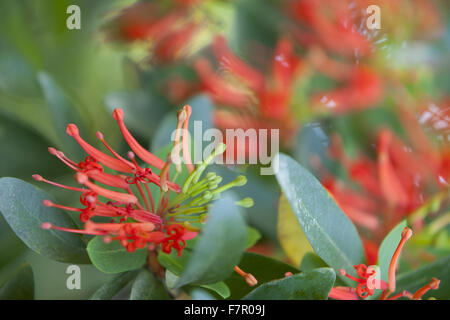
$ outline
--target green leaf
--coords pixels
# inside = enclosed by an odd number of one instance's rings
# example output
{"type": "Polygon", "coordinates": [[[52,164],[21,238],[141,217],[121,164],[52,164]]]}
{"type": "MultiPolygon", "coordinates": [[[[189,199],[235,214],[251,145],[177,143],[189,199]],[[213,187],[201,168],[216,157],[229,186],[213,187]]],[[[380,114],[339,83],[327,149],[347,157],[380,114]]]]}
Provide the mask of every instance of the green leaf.
{"type": "Polygon", "coordinates": [[[231,273],[235,265],[237,265],[245,249],[247,241],[247,229],[240,208],[234,204],[235,199],[227,195],[214,204],[209,214],[209,219],[198,239],[190,258],[185,267],[177,284],[178,287],[191,283],[202,284],[211,284],[222,280],[228,277],[231,273]]]}
{"type": "Polygon", "coordinates": [[[169,300],[170,296],[160,280],[155,277],[149,270],[143,269],[136,278],[132,286],[130,300],[169,300]]]}
{"type": "Polygon", "coordinates": [[[135,279],[139,271],[135,269],[134,271],[130,271],[119,274],[107,282],[94,293],[89,299],[92,300],[109,300],[113,298],[117,294],[134,279],[135,279]]]}
{"type": "Polygon", "coordinates": [[[215,298],[207,291],[197,287],[194,287],[189,293],[192,300],[215,300],[215,298]]]}
{"type": "Polygon", "coordinates": [[[131,253],[126,250],[126,248],[121,245],[119,241],[113,241],[109,243],[104,243],[102,236],[97,236],[88,243],[87,250],[92,263],[96,266],[96,268],[105,273],[118,273],[138,269],[146,262],[147,252],[146,248],[135,250],[137,251],[131,253]]]}
{"type": "Polygon", "coordinates": [[[431,290],[424,295],[423,299],[426,299],[430,297],[434,297],[437,299],[441,299],[446,300],[450,299],[450,274],[449,270],[450,262],[450,255],[445,257],[410,272],[404,273],[397,276],[396,287],[397,293],[403,290],[407,290],[412,293],[413,293],[423,286],[429,283],[433,276],[441,281],[438,290],[431,290]]]}
{"type": "MultiPolygon", "coordinates": [[[[353,224],[344,214],[327,191],[323,187],[317,179],[289,156],[280,153],[275,160],[278,162],[279,169],[276,175],[277,179],[293,210],[302,229],[315,252],[331,267],[335,269],[344,269],[352,273],[353,265],[363,263],[365,257],[362,244],[357,231],[353,224]]],[[[349,278],[341,277],[345,282],[350,284],[349,278]]]]}
{"type": "MultiPolygon", "coordinates": [[[[307,252],[304,256],[301,262],[300,268],[301,272],[304,272],[311,271],[318,268],[328,268],[329,266],[316,254],[312,252],[307,252]]],[[[335,285],[338,286],[346,286],[346,282],[345,284],[341,279],[342,278],[336,278],[335,285]]]]}
{"type": "Polygon", "coordinates": [[[286,272],[291,272],[295,274],[299,272],[299,270],[281,261],[258,254],[246,252],[239,263],[239,267],[246,272],[250,273],[257,279],[258,283],[254,288],[250,287],[242,277],[235,272],[227,279],[224,281],[230,289],[231,294],[229,299],[234,300],[242,299],[246,295],[253,289],[267,282],[277,279],[284,278],[286,272]]]}
{"type": "Polygon", "coordinates": [[[381,275],[381,280],[388,281],[388,271],[390,262],[393,255],[401,239],[401,234],[404,229],[407,225],[406,220],[400,222],[397,226],[392,229],[382,242],[379,248],[378,255],[378,265],[380,269],[381,275]]]}
{"type": "Polygon", "coordinates": [[[49,222],[56,226],[68,228],[77,228],[72,219],[64,211],[51,207],[46,207],[41,203],[45,199],[51,199],[50,195],[30,184],[15,178],[5,177],[0,179],[0,210],[5,219],[16,234],[30,249],[46,257],[60,262],[79,263],[89,263],[84,244],[79,235],[71,233],[54,230],[45,230],[40,227],[43,222],[49,222]]]}
{"type": "Polygon", "coordinates": [[[250,248],[256,244],[261,238],[261,233],[256,229],[251,227],[247,227],[247,233],[248,237],[247,238],[247,242],[246,249],[250,248]]]}
{"type": "Polygon", "coordinates": [[[279,280],[275,280],[264,284],[254,290],[243,299],[245,300],[327,300],[330,291],[333,286],[336,276],[334,270],[330,268],[321,268],[293,275],[279,280]]]}
{"type": "Polygon", "coordinates": [[[201,285],[201,287],[211,290],[215,292],[225,299],[229,297],[230,295],[230,290],[228,286],[222,281],[218,282],[213,284],[201,285]]]}
{"type": "MultiPolygon", "coordinates": [[[[247,226],[247,240],[246,249],[248,249],[252,247],[260,240],[262,236],[260,232],[256,229],[249,226],[247,226]]],[[[187,241],[186,242],[186,248],[193,249],[197,241],[198,238],[194,238],[187,241]]]]}
{"type": "Polygon", "coordinates": [[[312,252],[307,252],[304,256],[301,262],[300,269],[303,272],[310,271],[317,268],[321,268],[328,267],[328,266],[319,256],[312,252]]]}
{"type": "Polygon", "coordinates": [[[301,228],[295,215],[291,208],[289,203],[284,194],[282,193],[279,200],[277,229],[278,235],[278,239],[287,257],[296,265],[300,265],[303,256],[308,252],[313,250],[301,228]]]}
{"type": "MultiPolygon", "coordinates": [[[[245,209],[246,216],[249,225],[253,226],[261,232],[264,237],[270,240],[277,241],[276,226],[277,228],[277,215],[276,215],[280,190],[277,182],[275,176],[261,176],[259,166],[249,166],[245,168],[245,175],[247,178],[247,184],[238,190],[239,198],[249,197],[253,199],[254,203],[253,207],[245,209]]],[[[223,177],[223,181],[232,181],[239,175],[244,173],[236,168],[232,169],[222,165],[213,164],[207,167],[207,172],[213,172],[223,177]]]]}
{"type": "MultiPolygon", "coordinates": [[[[170,254],[166,254],[161,251],[158,254],[158,261],[162,266],[166,268],[166,284],[168,288],[175,288],[178,281],[179,277],[182,273],[186,265],[190,258],[190,251],[185,250],[180,258],[177,255],[175,251],[170,254]]],[[[215,283],[199,286],[211,290],[215,292],[225,299],[230,296],[230,291],[228,287],[223,281],[215,283]]]]}
{"type": "Polygon", "coordinates": [[[165,283],[166,287],[170,290],[174,289],[176,286],[176,282],[178,281],[179,277],[170,271],[171,270],[166,269],[165,272],[165,283]]]}
{"type": "Polygon", "coordinates": [[[174,250],[172,253],[168,254],[161,251],[158,252],[158,262],[165,268],[169,270],[174,274],[177,276],[180,276],[185,266],[190,258],[190,252],[186,250],[184,250],[182,255],[179,258],[174,250]]]}
{"type": "Polygon", "coordinates": [[[34,296],[34,278],[32,269],[29,263],[25,263],[16,270],[15,274],[0,287],[0,300],[33,300],[34,296]]]}

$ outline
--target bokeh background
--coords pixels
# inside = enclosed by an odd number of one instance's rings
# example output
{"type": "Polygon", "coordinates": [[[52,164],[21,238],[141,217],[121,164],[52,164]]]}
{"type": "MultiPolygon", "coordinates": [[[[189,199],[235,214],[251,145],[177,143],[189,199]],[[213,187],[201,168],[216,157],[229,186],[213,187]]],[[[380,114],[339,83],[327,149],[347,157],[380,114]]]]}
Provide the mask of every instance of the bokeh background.
{"type": "MultiPolygon", "coordinates": [[[[342,174],[343,166],[329,157],[328,150],[333,136],[341,137],[348,153],[354,155],[361,151],[370,154],[374,152],[373,137],[380,128],[387,126],[395,132],[403,132],[398,106],[400,102],[426,108],[432,101],[447,111],[443,131],[448,140],[449,129],[448,110],[450,83],[449,70],[450,64],[449,1],[394,1],[398,7],[383,6],[380,1],[382,29],[378,31],[364,31],[364,24],[357,29],[372,45],[368,53],[364,54],[359,42],[345,35],[347,31],[311,22],[307,7],[289,13],[293,1],[258,0],[144,1],[150,8],[131,0],[6,0],[0,2],[0,176],[16,177],[33,183],[32,174],[37,173],[52,180],[71,181],[71,172],[46,151],[48,146],[55,146],[73,158],[81,160],[82,151],[64,132],[67,122],[77,123],[87,140],[95,144],[95,132],[100,129],[110,144],[123,151],[127,151],[111,114],[115,107],[124,108],[129,126],[143,144],[155,152],[169,142],[167,134],[174,127],[176,110],[189,102],[194,109],[193,119],[203,120],[206,127],[228,127],[232,123],[243,123],[242,127],[283,128],[282,149],[318,175],[323,165],[335,176],[342,174]],[[220,50],[216,35],[221,35],[234,53],[264,75],[271,74],[272,58],[282,38],[291,41],[299,68],[282,87],[290,86],[288,100],[276,94],[268,105],[282,104],[283,116],[267,107],[263,98],[250,94],[254,109],[234,114],[219,95],[229,93],[225,83],[237,84],[230,70],[217,62],[213,49],[220,50]],[[341,102],[352,107],[337,110],[323,109],[315,96],[325,92],[337,94],[335,88],[344,88],[340,95],[354,99],[341,102]],[[81,30],[67,30],[67,6],[77,4],[81,10],[81,30]],[[360,63],[371,71],[359,78],[331,77],[332,70],[338,73],[360,63]],[[175,11],[177,20],[163,24],[162,18],[175,11]],[[181,24],[172,36],[167,30],[171,24],[181,24]],[[210,70],[200,63],[208,58],[210,70]],[[213,85],[224,91],[216,93],[213,85]]],[[[35,275],[37,299],[86,299],[109,277],[90,266],[82,266],[82,290],[68,290],[65,285],[67,264],[51,261],[28,250],[0,217],[0,282],[23,261],[30,261],[35,275]]],[[[288,259],[286,252],[281,250],[277,228],[279,189],[274,177],[260,177],[258,168],[245,166],[231,169],[245,174],[250,178],[245,193],[255,199],[255,206],[247,211],[248,222],[263,234],[264,242],[254,250],[282,259],[288,259]]],[[[61,204],[77,201],[57,189],[39,185],[54,195],[61,204]]],[[[354,11],[359,20],[361,1],[346,1],[348,13],[354,11]]],[[[441,249],[449,254],[448,229],[441,249]]],[[[244,92],[229,89],[239,98],[244,92]]],[[[230,169],[216,168],[231,176],[230,169]]],[[[268,81],[271,85],[277,81],[273,75],[268,81]]]]}

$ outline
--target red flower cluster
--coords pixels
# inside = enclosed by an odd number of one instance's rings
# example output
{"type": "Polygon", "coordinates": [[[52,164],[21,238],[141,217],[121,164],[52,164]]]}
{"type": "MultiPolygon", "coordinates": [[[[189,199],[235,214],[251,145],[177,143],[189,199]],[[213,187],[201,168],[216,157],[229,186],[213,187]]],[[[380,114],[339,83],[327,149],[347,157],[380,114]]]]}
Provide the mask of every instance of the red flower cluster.
{"type": "MultiPolygon", "coordinates": [[[[123,111],[115,108],[113,115],[118,124],[125,139],[132,151],[128,152],[128,160],[122,157],[108,145],[101,133],[97,131],[97,137],[113,156],[108,155],[90,145],[80,136],[78,128],[73,123],[67,126],[67,131],[89,155],[85,160],[77,163],[67,157],[64,153],[53,148],[49,148],[49,152],[54,155],[76,172],[76,181],[84,187],[73,187],[64,185],[45,179],[39,175],[33,175],[34,179],[48,183],[62,188],[80,193],[80,202],[82,208],[71,207],[55,204],[48,200],[44,200],[44,205],[80,213],[80,220],[85,223],[83,230],[69,229],[54,226],[47,222],[42,224],[43,229],[54,229],[86,234],[103,236],[106,242],[118,240],[130,253],[149,244],[155,245],[161,244],[163,251],[169,253],[174,248],[180,256],[187,240],[196,236],[197,230],[185,222],[178,222],[173,216],[169,218],[166,214],[173,213],[177,206],[169,207],[169,192],[182,193],[181,187],[176,183],[169,181],[169,168],[171,163],[170,159],[165,162],[148,151],[139,144],[125,126],[123,111]],[[160,202],[155,205],[150,187],[157,186],[161,191],[160,202]],[[110,223],[99,223],[92,221],[93,217],[109,217],[113,219],[110,223]],[[155,169],[139,165],[135,158],[135,154],[148,165],[155,169]],[[117,174],[107,173],[112,170],[117,174]],[[154,173],[159,169],[160,173],[154,173]]],[[[186,106],[179,115],[179,127],[187,126],[191,111],[190,107],[186,106]]]]}
{"type": "Polygon", "coordinates": [[[301,47],[309,48],[309,61],[319,72],[336,81],[336,88],[329,91],[317,93],[311,99],[313,106],[323,111],[327,110],[333,113],[342,113],[374,106],[380,101],[383,95],[383,87],[381,76],[372,68],[368,66],[367,61],[359,61],[363,58],[370,56],[374,50],[370,37],[364,23],[365,19],[361,14],[370,3],[364,0],[354,1],[338,1],[332,2],[320,0],[296,0],[288,2],[286,13],[293,18],[295,22],[288,25],[291,34],[297,40],[301,47]]]}
{"type": "MultiPolygon", "coordinates": [[[[130,133],[124,123],[124,115],[122,109],[114,109],[113,116],[118,124],[124,138],[131,149],[128,153],[128,160],[119,155],[105,140],[102,133],[97,132],[97,138],[101,141],[112,156],[106,154],[87,143],[80,135],[77,126],[69,123],[66,130],[88,154],[84,161],[77,163],[67,157],[64,153],[49,147],[49,151],[75,172],[76,181],[84,187],[72,187],[48,180],[37,174],[33,175],[34,179],[68,190],[80,193],[80,202],[82,208],[73,207],[56,204],[48,200],[43,200],[43,205],[80,213],[80,220],[85,223],[83,229],[72,229],[55,226],[48,222],[41,223],[42,229],[52,229],[83,234],[102,236],[105,243],[117,241],[130,252],[147,247],[151,252],[159,246],[164,253],[170,253],[174,249],[181,256],[187,240],[195,238],[200,230],[190,223],[202,223],[210,202],[219,197],[221,193],[235,186],[243,186],[246,182],[245,176],[238,176],[234,181],[219,187],[222,178],[211,171],[202,178],[202,173],[213,159],[225,151],[225,145],[219,144],[209,157],[194,168],[190,156],[188,138],[188,122],[191,115],[191,106],[185,106],[178,114],[178,120],[173,147],[165,162],[142,147],[130,133]],[[173,181],[182,170],[180,151],[189,174],[181,187],[173,181]],[[151,189],[156,186],[160,191],[159,202],[155,203],[151,189]],[[108,217],[112,219],[109,223],[93,221],[97,217],[108,217]],[[170,167],[173,161],[176,167],[176,172],[171,182],[170,167]],[[146,164],[139,165],[134,155],[136,155],[146,164]],[[176,197],[168,196],[175,191],[176,197]],[[108,171],[117,171],[114,175],[108,171]],[[154,172],[159,169],[159,174],[154,172]]],[[[251,287],[258,282],[252,275],[235,266],[236,272],[244,278],[251,287]]],[[[246,198],[235,203],[247,207],[254,205],[252,199],[246,198]]]]}
{"type": "MultiPolygon", "coordinates": [[[[339,138],[335,137],[330,150],[332,156],[340,162],[346,170],[350,180],[357,185],[358,189],[353,188],[348,182],[335,178],[328,174],[322,178],[322,182],[334,197],[343,210],[354,223],[371,232],[372,238],[377,242],[383,238],[389,230],[400,221],[413,213],[426,203],[430,198],[441,193],[445,197],[448,191],[450,180],[450,155],[447,143],[443,137],[448,134],[449,119],[444,120],[445,109],[436,108],[434,113],[427,111],[422,112],[419,119],[424,125],[439,121],[440,135],[443,141],[440,145],[432,145],[423,128],[417,121],[414,115],[407,109],[401,109],[401,117],[405,125],[410,144],[404,142],[388,129],[379,130],[377,145],[377,158],[373,159],[361,154],[354,158],[347,156],[341,146],[339,138]]],[[[416,227],[420,227],[420,221],[416,221],[416,227]]],[[[436,134],[436,126],[432,126],[436,134]]]]}
{"type": "Polygon", "coordinates": [[[214,119],[217,126],[224,129],[231,128],[237,129],[241,128],[245,130],[249,128],[260,129],[268,129],[269,133],[271,129],[280,129],[280,135],[282,142],[289,145],[297,128],[296,120],[291,116],[290,102],[295,78],[301,70],[302,66],[301,60],[294,55],[294,49],[292,43],[287,39],[279,40],[271,62],[271,71],[267,76],[240,59],[229,49],[224,38],[217,36],[212,45],[212,49],[224,72],[223,76],[218,75],[205,58],[197,60],[194,67],[201,79],[203,90],[207,92],[212,99],[220,108],[216,110],[214,119]]]}

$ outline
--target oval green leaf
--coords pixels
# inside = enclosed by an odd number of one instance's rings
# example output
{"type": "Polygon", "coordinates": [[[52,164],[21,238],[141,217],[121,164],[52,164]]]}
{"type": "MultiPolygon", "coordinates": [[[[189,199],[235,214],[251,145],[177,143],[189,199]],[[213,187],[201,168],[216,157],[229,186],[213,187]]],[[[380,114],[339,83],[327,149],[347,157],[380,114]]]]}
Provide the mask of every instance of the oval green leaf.
{"type": "Polygon", "coordinates": [[[225,282],[230,289],[231,294],[229,299],[234,300],[242,299],[246,295],[254,289],[261,285],[274,279],[278,279],[283,278],[286,272],[291,272],[295,274],[299,272],[299,270],[281,261],[254,253],[246,252],[239,263],[239,267],[246,272],[250,273],[257,279],[258,283],[254,288],[250,287],[242,277],[235,272],[228,278],[225,282]]]}
{"type": "Polygon", "coordinates": [[[235,265],[237,265],[246,247],[247,241],[247,228],[241,212],[240,208],[233,203],[236,201],[232,196],[227,195],[215,203],[209,213],[209,219],[197,241],[191,256],[178,281],[177,288],[190,283],[203,284],[209,284],[221,281],[228,277],[231,273],[235,265]]]}
{"type": "Polygon", "coordinates": [[[147,249],[145,248],[136,250],[135,252],[130,253],[117,241],[112,241],[111,243],[105,244],[101,236],[97,236],[88,243],[87,251],[92,262],[96,268],[105,273],[118,273],[138,269],[145,263],[147,255],[147,249]]]}
{"type": "MultiPolygon", "coordinates": [[[[172,252],[171,254],[167,254],[160,251],[158,254],[158,260],[161,265],[166,268],[166,286],[171,289],[176,287],[179,277],[183,271],[186,265],[190,258],[190,251],[185,249],[181,257],[177,256],[176,252],[172,252]]],[[[230,296],[230,291],[227,285],[222,281],[210,284],[203,285],[199,285],[202,287],[213,291],[225,299],[230,296]]]]}
{"type": "Polygon", "coordinates": [[[86,252],[84,244],[79,235],[71,233],[54,230],[45,230],[40,227],[43,222],[49,222],[57,226],[68,228],[77,228],[74,222],[64,211],[51,207],[46,207],[41,203],[45,199],[52,199],[47,193],[30,184],[15,178],[5,177],[0,179],[0,211],[12,229],[21,240],[31,249],[37,253],[56,261],[72,263],[89,263],[89,259],[86,252]]]}
{"type": "Polygon", "coordinates": [[[138,275],[133,283],[131,291],[130,300],[166,300],[170,299],[170,295],[164,287],[161,281],[154,276],[149,270],[143,269],[138,275]]]}
{"type": "Polygon", "coordinates": [[[337,276],[332,268],[320,268],[314,270],[293,275],[279,280],[275,280],[264,284],[254,290],[243,299],[245,300],[326,300],[337,276]]]}
{"type": "Polygon", "coordinates": [[[96,291],[89,299],[92,300],[110,300],[116,295],[128,284],[134,279],[135,279],[139,271],[135,270],[134,271],[130,271],[119,274],[107,282],[96,291]]]}
{"type": "MultiPolygon", "coordinates": [[[[276,163],[275,166],[278,170],[276,176],[284,194],[285,194],[298,221],[309,242],[316,253],[331,267],[335,269],[344,269],[348,272],[353,272],[353,265],[363,263],[365,257],[361,240],[355,227],[338,206],[330,195],[317,179],[310,173],[294,160],[288,156],[280,153],[275,159],[276,163]]],[[[342,277],[347,283],[351,283],[348,278],[342,277]]]]}
{"type": "Polygon", "coordinates": [[[213,284],[201,285],[202,288],[205,288],[213,291],[225,299],[229,297],[231,293],[229,287],[222,281],[218,282],[213,284]]]}
{"type": "Polygon", "coordinates": [[[252,247],[260,240],[262,236],[260,232],[256,229],[251,227],[247,227],[247,233],[248,237],[247,240],[246,249],[248,249],[252,247]]]}
{"type": "Polygon", "coordinates": [[[303,272],[310,271],[317,268],[321,268],[328,267],[328,266],[319,256],[312,252],[307,252],[302,259],[300,266],[300,270],[303,272]]]}

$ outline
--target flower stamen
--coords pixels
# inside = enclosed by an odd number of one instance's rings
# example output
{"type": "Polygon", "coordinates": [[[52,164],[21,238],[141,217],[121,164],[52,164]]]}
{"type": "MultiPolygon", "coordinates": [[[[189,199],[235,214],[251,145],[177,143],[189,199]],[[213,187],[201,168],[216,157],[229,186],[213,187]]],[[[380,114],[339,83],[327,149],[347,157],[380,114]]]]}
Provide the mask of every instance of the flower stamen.
{"type": "Polygon", "coordinates": [[[44,182],[61,188],[74,191],[83,192],[89,191],[89,189],[73,187],[65,185],[48,180],[37,174],[32,175],[32,177],[37,181],[44,182]]]}
{"type": "Polygon", "coordinates": [[[187,105],[183,107],[183,109],[186,113],[186,118],[183,124],[182,137],[182,147],[183,157],[184,161],[189,173],[192,173],[194,170],[190,153],[188,124],[189,120],[189,119],[192,113],[192,108],[188,105],[187,105]]]}
{"type": "Polygon", "coordinates": [[[389,294],[390,293],[395,292],[396,286],[396,270],[399,257],[404,245],[409,238],[411,238],[412,234],[412,230],[410,228],[406,227],[405,228],[401,234],[401,238],[400,242],[395,251],[393,255],[389,266],[388,275],[388,282],[389,288],[388,286],[389,291],[386,297],[386,299],[389,294]]]}
{"type": "Polygon", "coordinates": [[[257,280],[252,274],[244,272],[242,269],[237,266],[235,266],[234,269],[234,271],[244,278],[248,285],[252,287],[256,285],[257,285],[258,281],[257,280]]]}
{"type": "Polygon", "coordinates": [[[430,289],[436,290],[439,288],[440,280],[438,279],[433,277],[429,283],[421,288],[415,292],[412,298],[414,300],[421,300],[423,295],[429,291],[430,289]]]}

